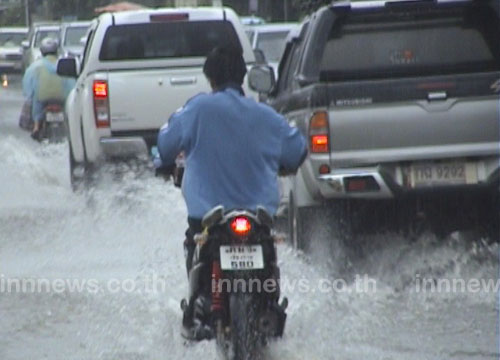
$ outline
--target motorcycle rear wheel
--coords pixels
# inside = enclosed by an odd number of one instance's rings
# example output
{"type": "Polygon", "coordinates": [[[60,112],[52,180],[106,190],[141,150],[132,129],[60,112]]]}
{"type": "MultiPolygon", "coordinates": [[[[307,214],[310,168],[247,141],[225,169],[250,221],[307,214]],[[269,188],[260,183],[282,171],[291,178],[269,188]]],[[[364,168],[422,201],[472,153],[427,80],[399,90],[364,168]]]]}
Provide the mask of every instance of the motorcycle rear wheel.
{"type": "Polygon", "coordinates": [[[257,327],[257,319],[258,317],[257,306],[252,295],[241,292],[229,294],[230,328],[230,332],[223,328],[221,323],[218,324],[217,335],[217,345],[225,360],[256,360],[261,359],[261,352],[264,341],[257,327]]]}

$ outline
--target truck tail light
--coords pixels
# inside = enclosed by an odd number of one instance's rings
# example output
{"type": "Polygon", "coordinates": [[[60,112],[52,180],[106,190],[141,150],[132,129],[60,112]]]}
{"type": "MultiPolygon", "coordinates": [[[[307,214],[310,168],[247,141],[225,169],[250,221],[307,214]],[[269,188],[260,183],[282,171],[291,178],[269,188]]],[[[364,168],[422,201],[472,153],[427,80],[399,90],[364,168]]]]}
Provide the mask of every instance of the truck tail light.
{"type": "Polygon", "coordinates": [[[94,106],[96,126],[98,128],[104,128],[110,126],[109,101],[108,85],[107,81],[99,80],[95,80],[93,84],[93,88],[94,106]]]}
{"type": "Polygon", "coordinates": [[[314,113],[310,120],[309,128],[310,146],[312,153],[329,153],[330,149],[329,136],[329,124],[328,113],[325,111],[319,111],[314,113]]]}

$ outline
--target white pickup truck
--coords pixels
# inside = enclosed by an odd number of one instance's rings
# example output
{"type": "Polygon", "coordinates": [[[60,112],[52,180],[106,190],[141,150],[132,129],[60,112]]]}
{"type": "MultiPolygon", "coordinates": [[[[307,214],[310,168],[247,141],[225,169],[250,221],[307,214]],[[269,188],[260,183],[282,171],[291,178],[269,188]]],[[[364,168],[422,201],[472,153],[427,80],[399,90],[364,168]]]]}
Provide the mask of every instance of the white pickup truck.
{"type": "MultiPolygon", "coordinates": [[[[81,62],[72,58],[59,59],[58,74],[77,78],[76,86],[71,92],[66,103],[70,153],[71,179],[73,183],[88,174],[88,170],[103,160],[119,157],[131,157],[148,153],[149,148],[155,144],[159,128],[167,121],[170,115],[198,92],[210,92],[210,87],[203,74],[202,68],[206,55],[215,46],[225,45],[242,46],[245,62],[250,66],[255,62],[254,52],[235,12],[227,8],[168,8],[103,14],[92,22],[81,62]]],[[[250,93],[246,80],[244,87],[248,97],[250,93]]]]}

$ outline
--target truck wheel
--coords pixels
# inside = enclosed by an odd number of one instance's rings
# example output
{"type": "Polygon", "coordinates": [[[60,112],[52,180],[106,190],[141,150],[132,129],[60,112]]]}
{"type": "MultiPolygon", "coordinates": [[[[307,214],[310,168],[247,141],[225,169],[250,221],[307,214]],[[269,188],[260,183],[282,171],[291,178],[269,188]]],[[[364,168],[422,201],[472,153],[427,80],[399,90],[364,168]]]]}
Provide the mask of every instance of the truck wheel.
{"type": "Polygon", "coordinates": [[[311,212],[309,208],[301,207],[296,207],[293,194],[290,192],[289,198],[288,221],[288,226],[289,238],[292,245],[294,249],[300,250],[307,251],[310,245],[311,227],[311,215],[310,217],[311,212]]]}
{"type": "Polygon", "coordinates": [[[289,238],[293,247],[300,250],[307,252],[313,251],[314,247],[313,241],[324,242],[326,240],[329,250],[335,253],[339,252],[338,246],[350,248],[356,247],[356,240],[353,221],[349,201],[337,200],[319,206],[301,207],[297,207],[294,200],[293,194],[290,194],[289,201],[289,213],[288,220],[289,238]]]}
{"type": "Polygon", "coordinates": [[[76,161],[73,154],[72,147],[70,142],[68,142],[69,150],[70,179],[71,186],[73,191],[76,191],[86,184],[89,177],[89,171],[88,167],[84,162],[80,162],[76,161]]]}

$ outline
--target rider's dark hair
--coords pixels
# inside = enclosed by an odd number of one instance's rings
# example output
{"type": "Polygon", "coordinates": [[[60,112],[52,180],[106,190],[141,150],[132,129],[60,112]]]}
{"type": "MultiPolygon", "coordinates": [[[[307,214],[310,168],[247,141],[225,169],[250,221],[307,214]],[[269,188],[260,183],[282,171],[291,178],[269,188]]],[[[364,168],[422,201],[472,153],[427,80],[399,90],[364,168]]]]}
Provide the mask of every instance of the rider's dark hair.
{"type": "Polygon", "coordinates": [[[244,77],[246,73],[246,65],[242,55],[242,49],[237,47],[215,47],[208,55],[204,64],[203,71],[206,77],[213,82],[216,87],[219,87],[229,83],[235,83],[238,85],[242,85],[244,77]]]}

